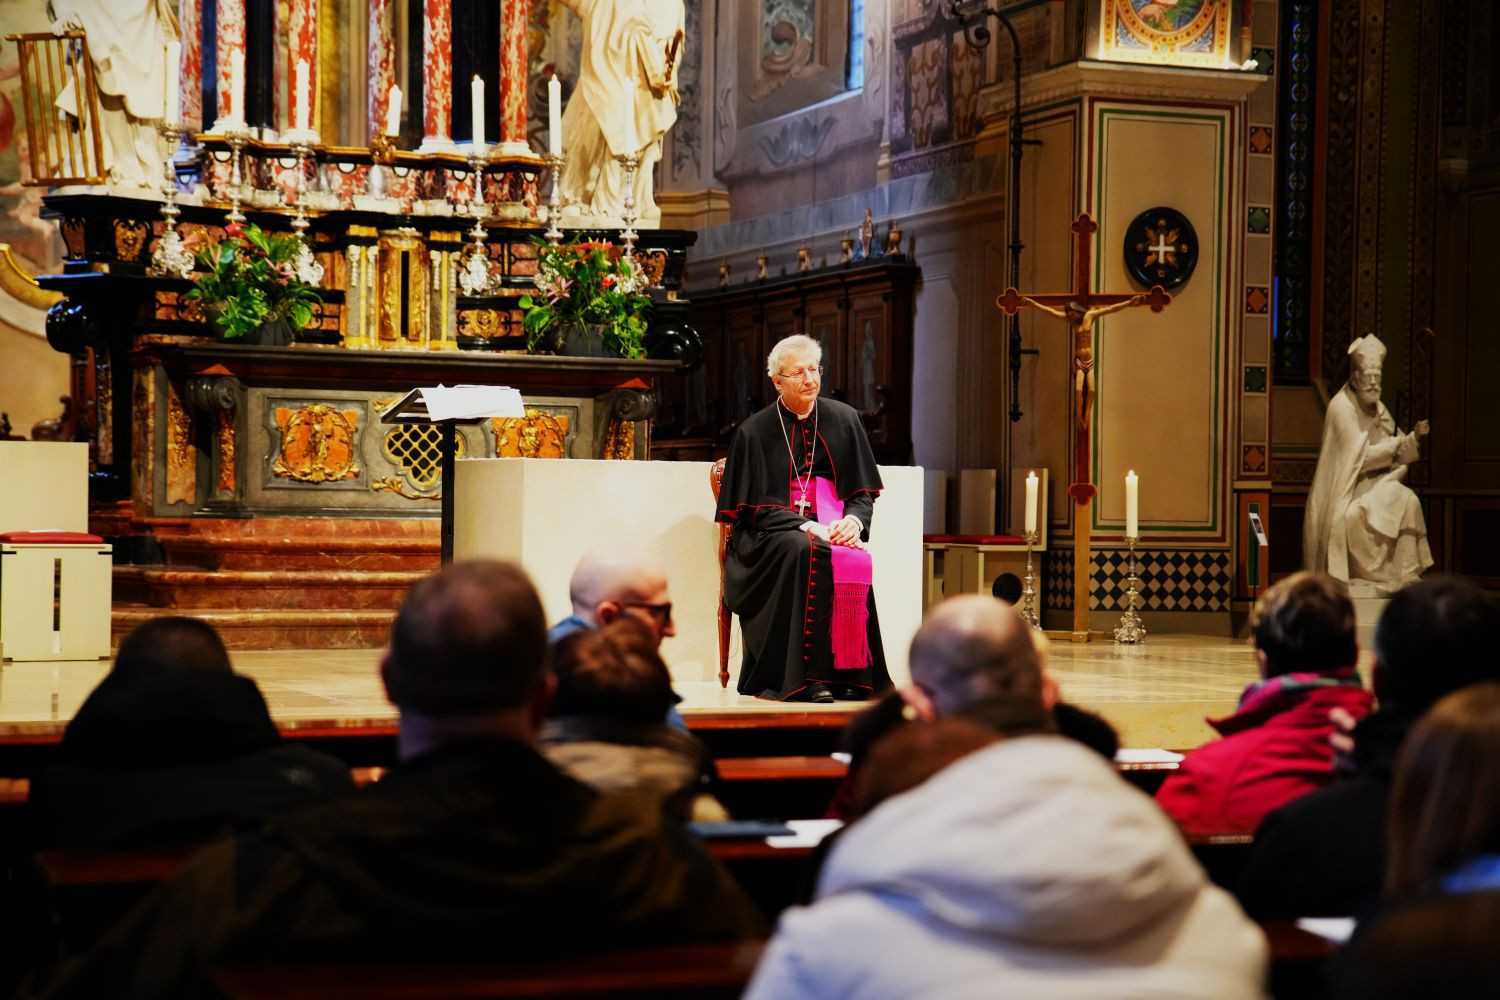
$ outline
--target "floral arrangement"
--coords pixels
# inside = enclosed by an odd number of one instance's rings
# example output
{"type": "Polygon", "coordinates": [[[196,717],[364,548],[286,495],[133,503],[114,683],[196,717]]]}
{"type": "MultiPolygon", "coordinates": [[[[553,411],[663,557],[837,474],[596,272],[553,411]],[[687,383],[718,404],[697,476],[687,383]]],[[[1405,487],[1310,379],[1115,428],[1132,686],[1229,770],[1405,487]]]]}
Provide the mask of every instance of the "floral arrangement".
{"type": "Polygon", "coordinates": [[[218,311],[217,322],[226,338],[240,338],[268,323],[281,319],[294,332],[305,327],[312,318],[314,306],[321,302],[316,283],[321,271],[303,241],[296,236],[268,234],[253,224],[230,223],[226,228],[223,241],[205,243],[196,249],[195,256],[201,271],[187,297],[218,311]]]}
{"type": "Polygon", "coordinates": [[[627,358],[645,357],[644,341],[650,298],[643,292],[649,281],[640,263],[607,241],[576,241],[555,245],[539,241],[538,268],[534,281],[537,291],[519,299],[525,313],[523,324],[531,351],[545,345],[568,327],[598,328],[605,348],[627,358]]]}

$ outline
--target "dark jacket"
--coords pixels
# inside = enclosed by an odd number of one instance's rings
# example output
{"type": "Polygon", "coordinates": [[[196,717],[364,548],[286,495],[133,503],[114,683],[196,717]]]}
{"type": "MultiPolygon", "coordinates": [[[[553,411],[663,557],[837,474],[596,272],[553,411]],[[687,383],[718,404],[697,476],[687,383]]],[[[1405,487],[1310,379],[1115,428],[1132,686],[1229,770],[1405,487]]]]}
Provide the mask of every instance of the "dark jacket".
{"type": "Polygon", "coordinates": [[[529,747],[498,741],[448,747],[400,765],[378,784],[205,849],[87,954],[62,969],[43,996],[125,997],[192,994],[213,966],[254,963],[381,961],[489,961],[511,956],[541,958],[608,950],[762,936],[766,929],[758,913],[718,863],[650,797],[600,795],[560,773],[529,747]]]}
{"type": "Polygon", "coordinates": [[[1259,828],[1236,895],[1248,914],[1258,920],[1275,920],[1309,916],[1354,916],[1378,899],[1384,874],[1386,813],[1394,760],[1412,720],[1382,709],[1364,718],[1355,729],[1354,773],[1270,813],[1259,828]]]}
{"type": "Polygon", "coordinates": [[[55,761],[35,775],[28,802],[36,841],[42,847],[115,848],[202,841],[237,823],[254,822],[278,812],[309,805],[354,788],[346,763],[282,740],[253,679],[228,672],[163,668],[146,671],[111,671],[90,694],[67,727],[55,761]]]}

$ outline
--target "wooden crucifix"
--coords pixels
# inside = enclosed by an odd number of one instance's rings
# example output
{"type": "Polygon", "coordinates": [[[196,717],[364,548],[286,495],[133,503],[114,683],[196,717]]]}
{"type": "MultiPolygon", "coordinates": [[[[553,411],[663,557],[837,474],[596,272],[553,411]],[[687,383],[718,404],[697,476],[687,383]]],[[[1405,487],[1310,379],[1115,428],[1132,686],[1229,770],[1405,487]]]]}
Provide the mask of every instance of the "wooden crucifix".
{"type": "Polygon", "coordinates": [[[1170,303],[1172,296],[1157,284],[1145,293],[1091,292],[1092,242],[1098,226],[1087,212],[1079,214],[1070,227],[1075,236],[1074,283],[1069,292],[1027,295],[1008,287],[997,299],[997,306],[1010,316],[1029,306],[1066,320],[1073,335],[1073,360],[1072,375],[1075,470],[1069,492],[1074,501],[1074,609],[1072,642],[1089,641],[1089,599],[1092,587],[1089,565],[1092,501],[1098,490],[1091,481],[1090,426],[1095,384],[1093,342],[1093,322],[1103,315],[1143,304],[1158,313],[1170,303]]]}

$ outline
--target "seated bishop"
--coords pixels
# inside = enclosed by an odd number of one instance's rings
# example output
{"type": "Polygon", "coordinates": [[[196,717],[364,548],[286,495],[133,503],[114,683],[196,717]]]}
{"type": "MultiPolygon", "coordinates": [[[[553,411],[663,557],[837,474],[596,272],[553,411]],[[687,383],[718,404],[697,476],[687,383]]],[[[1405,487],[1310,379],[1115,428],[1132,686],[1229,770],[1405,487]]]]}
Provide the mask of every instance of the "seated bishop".
{"type": "Polygon", "coordinates": [[[1419,500],[1404,482],[1410,464],[1419,458],[1419,439],[1428,433],[1428,421],[1418,421],[1411,433],[1401,433],[1381,399],[1384,346],[1373,334],[1356,339],[1350,347],[1351,368],[1349,380],[1330,401],[1326,412],[1322,445],[1304,516],[1304,568],[1326,573],[1349,584],[1352,596],[1390,594],[1416,579],[1433,564],[1419,500]]]}
{"type": "Polygon", "coordinates": [[[883,486],[858,412],[838,400],[820,399],[822,348],[816,340],[799,335],[778,342],[768,356],[768,373],[779,393],[777,401],[743,421],[732,439],[721,487],[717,520],[734,526],[726,555],[724,588],[727,606],[740,617],[745,646],[737,690],[743,694],[779,700],[860,700],[889,685],[871,584],[872,564],[867,548],[874,504],[883,486]]]}

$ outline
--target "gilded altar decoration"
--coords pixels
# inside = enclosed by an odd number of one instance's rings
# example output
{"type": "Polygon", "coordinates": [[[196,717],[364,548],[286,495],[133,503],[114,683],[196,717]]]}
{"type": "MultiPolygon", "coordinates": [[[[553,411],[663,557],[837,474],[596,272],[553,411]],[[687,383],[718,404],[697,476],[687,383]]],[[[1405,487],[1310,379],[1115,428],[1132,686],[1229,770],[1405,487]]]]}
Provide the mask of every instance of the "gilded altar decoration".
{"type": "Polygon", "coordinates": [[[458,311],[457,330],[459,336],[489,340],[498,334],[501,324],[500,311],[495,309],[466,309],[458,311]]]}
{"type": "Polygon", "coordinates": [[[281,434],[280,452],[273,467],[274,475],[304,482],[318,483],[338,481],[357,477],[361,472],[356,459],[356,432],[360,414],[357,410],[341,411],[325,404],[313,404],[296,409],[277,407],[275,413],[276,425],[281,434]]]}
{"type": "MultiPolygon", "coordinates": [[[[384,437],[383,453],[418,490],[428,490],[437,485],[441,477],[441,430],[434,424],[402,424],[391,428],[384,437]]],[[[435,495],[412,496],[389,486],[390,480],[376,480],[371,490],[396,492],[412,500],[435,495]]],[[[455,440],[455,459],[466,457],[466,444],[463,435],[458,433],[455,440]]],[[[395,398],[376,408],[382,411],[395,401],[395,398]]]]}
{"type": "Polygon", "coordinates": [[[111,464],[114,460],[113,374],[110,351],[101,349],[91,349],[89,353],[93,359],[95,386],[95,402],[94,425],[96,429],[96,458],[99,463],[111,464]]]}
{"type": "Polygon", "coordinates": [[[1169,65],[1225,68],[1235,65],[1232,50],[1231,0],[1107,0],[1102,6],[1101,59],[1169,65]]]}
{"type": "Polygon", "coordinates": [[[637,258],[645,271],[648,281],[648,287],[656,287],[662,284],[667,262],[667,253],[663,250],[652,250],[637,253],[637,258]]]}
{"type": "Polygon", "coordinates": [[[165,502],[169,504],[184,502],[191,504],[196,502],[196,483],[197,475],[196,452],[193,446],[192,419],[183,400],[178,384],[168,381],[166,393],[165,502]]]}
{"type": "Polygon", "coordinates": [[[235,464],[236,442],[235,413],[226,409],[218,411],[217,441],[218,445],[216,487],[217,492],[221,494],[233,494],[236,488],[236,471],[235,464]]]}
{"type": "Polygon", "coordinates": [[[146,223],[138,220],[116,219],[113,224],[114,243],[117,259],[126,262],[135,262],[139,260],[145,247],[149,229],[146,223]]]}
{"type": "Polygon", "coordinates": [[[492,418],[491,424],[496,436],[496,457],[565,458],[569,416],[552,414],[527,406],[524,418],[492,418]]]}
{"type": "MultiPolygon", "coordinates": [[[[151,370],[137,369],[132,373],[131,424],[132,443],[131,460],[132,496],[143,502],[149,508],[154,505],[155,493],[153,471],[155,384],[151,370]]],[[[100,391],[109,383],[100,383],[100,391]]],[[[99,442],[102,450],[103,438],[99,442]]]]}
{"type": "Polygon", "coordinates": [[[635,456],[636,422],[614,418],[607,428],[603,458],[609,460],[633,460],[635,456]]]}
{"type": "Polygon", "coordinates": [[[73,260],[80,260],[85,258],[87,245],[85,221],[80,218],[65,218],[61,225],[61,231],[66,250],[66,258],[73,260]]]}

